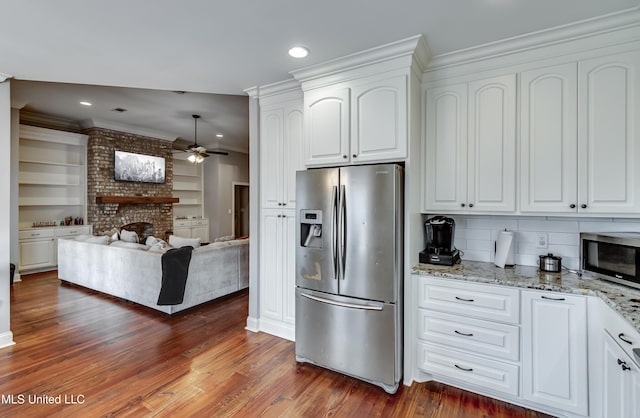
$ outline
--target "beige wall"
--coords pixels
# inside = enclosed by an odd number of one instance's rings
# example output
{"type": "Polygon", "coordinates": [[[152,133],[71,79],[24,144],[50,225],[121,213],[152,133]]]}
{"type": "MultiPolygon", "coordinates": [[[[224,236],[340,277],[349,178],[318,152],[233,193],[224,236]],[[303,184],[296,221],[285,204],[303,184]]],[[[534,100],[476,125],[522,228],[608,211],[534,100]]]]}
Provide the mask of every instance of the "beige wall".
{"type": "Polygon", "coordinates": [[[204,162],[204,212],[210,223],[210,230],[209,234],[211,242],[218,237],[231,235],[233,218],[230,212],[232,208],[232,182],[249,182],[249,158],[248,154],[233,152],[226,156],[214,154],[204,162]]]}

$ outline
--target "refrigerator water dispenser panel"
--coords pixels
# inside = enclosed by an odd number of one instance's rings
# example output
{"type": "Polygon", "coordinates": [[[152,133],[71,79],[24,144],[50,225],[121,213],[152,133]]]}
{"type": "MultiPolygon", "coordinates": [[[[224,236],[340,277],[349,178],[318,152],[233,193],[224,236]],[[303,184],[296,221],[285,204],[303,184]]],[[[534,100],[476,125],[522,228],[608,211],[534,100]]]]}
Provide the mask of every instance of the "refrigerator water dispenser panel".
{"type": "Polygon", "coordinates": [[[301,210],[300,215],[300,236],[301,240],[300,245],[304,247],[315,248],[323,248],[322,241],[322,210],[301,210]]]}

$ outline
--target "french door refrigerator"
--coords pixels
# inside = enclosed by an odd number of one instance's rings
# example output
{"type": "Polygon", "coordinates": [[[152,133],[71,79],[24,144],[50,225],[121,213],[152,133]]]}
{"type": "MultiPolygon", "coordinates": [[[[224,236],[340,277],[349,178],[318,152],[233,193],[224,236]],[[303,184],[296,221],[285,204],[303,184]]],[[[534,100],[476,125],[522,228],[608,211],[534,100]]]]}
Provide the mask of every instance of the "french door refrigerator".
{"type": "Polygon", "coordinates": [[[403,168],[396,164],[385,164],[332,168],[312,169],[297,172],[296,185],[296,295],[295,348],[297,361],[313,363],[378,385],[391,394],[396,392],[402,375],[402,309],[401,302],[403,270],[403,168]]]}

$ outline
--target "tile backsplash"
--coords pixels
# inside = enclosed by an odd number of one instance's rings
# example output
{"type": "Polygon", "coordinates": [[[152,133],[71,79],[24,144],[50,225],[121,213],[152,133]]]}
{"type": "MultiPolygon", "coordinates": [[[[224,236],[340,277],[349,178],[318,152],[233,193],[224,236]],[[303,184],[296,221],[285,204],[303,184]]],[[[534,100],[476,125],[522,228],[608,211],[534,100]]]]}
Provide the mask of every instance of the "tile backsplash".
{"type": "Polygon", "coordinates": [[[494,244],[499,231],[506,229],[514,232],[515,240],[514,256],[517,265],[538,266],[539,255],[550,253],[561,256],[563,266],[572,269],[578,269],[580,264],[579,259],[580,253],[579,242],[580,232],[640,232],[640,219],[612,218],[577,218],[506,216],[450,215],[456,222],[455,239],[455,247],[464,252],[462,259],[467,260],[494,262],[494,244]],[[539,235],[543,236],[546,240],[547,248],[541,248],[538,244],[539,235]]]}

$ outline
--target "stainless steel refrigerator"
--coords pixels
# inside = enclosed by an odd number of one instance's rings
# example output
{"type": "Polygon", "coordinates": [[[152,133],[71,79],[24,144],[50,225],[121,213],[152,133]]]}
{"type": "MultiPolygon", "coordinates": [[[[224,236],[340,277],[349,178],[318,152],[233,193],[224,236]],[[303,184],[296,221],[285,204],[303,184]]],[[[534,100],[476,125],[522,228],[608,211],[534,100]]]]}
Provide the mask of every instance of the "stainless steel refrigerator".
{"type": "Polygon", "coordinates": [[[396,393],[402,374],[402,329],[403,227],[403,168],[396,164],[375,165],[314,169],[297,172],[296,195],[296,301],[295,346],[297,362],[308,362],[350,375],[380,386],[390,393],[396,393]]]}

